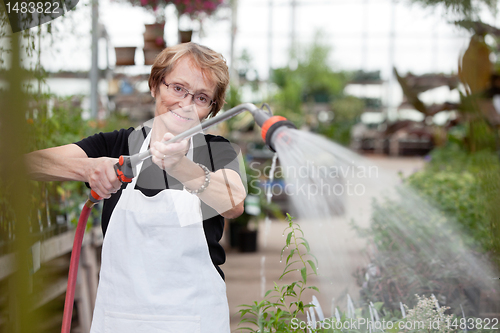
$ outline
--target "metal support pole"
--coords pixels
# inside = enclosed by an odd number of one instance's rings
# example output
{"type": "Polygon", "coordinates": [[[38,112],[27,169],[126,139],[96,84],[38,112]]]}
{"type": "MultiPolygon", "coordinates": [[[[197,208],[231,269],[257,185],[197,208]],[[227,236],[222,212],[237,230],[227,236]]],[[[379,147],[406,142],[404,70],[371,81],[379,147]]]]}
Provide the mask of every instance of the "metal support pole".
{"type": "Polygon", "coordinates": [[[272,66],[273,50],[273,0],[269,0],[269,10],[268,31],[268,83],[270,83],[270,81],[272,73],[272,69],[273,65],[272,66]]]}
{"type": "Polygon", "coordinates": [[[90,91],[91,113],[92,118],[97,118],[98,106],[98,85],[99,79],[98,56],[98,41],[99,37],[98,16],[98,0],[92,0],[92,31],[91,58],[90,81],[91,87],[90,91]]]}
{"type": "Polygon", "coordinates": [[[295,60],[297,56],[296,51],[296,8],[297,4],[296,0],[291,0],[291,23],[290,42],[290,46],[291,58],[295,60]]]}
{"type": "Polygon", "coordinates": [[[368,4],[368,0],[364,0],[363,3],[363,22],[362,43],[362,51],[361,68],[364,72],[368,71],[367,65],[368,55],[368,23],[369,13],[368,4]]]}
{"type": "Polygon", "coordinates": [[[230,52],[230,81],[232,85],[237,87],[239,82],[238,81],[238,75],[235,63],[236,62],[235,47],[235,42],[237,30],[237,10],[238,0],[231,0],[231,17],[230,52]]]}
{"type": "Polygon", "coordinates": [[[395,35],[396,7],[396,0],[391,0],[391,25],[389,37],[389,67],[390,69],[389,74],[389,78],[387,94],[387,106],[386,117],[390,120],[396,120],[397,116],[396,106],[393,105],[393,101],[394,77],[393,69],[395,65],[394,61],[395,47],[395,35]]]}

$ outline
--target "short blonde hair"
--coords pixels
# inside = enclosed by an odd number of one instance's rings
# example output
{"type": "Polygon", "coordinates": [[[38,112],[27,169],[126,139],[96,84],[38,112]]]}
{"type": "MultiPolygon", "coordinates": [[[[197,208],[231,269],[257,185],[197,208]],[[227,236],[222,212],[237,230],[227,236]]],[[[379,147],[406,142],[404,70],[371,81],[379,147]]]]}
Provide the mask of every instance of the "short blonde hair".
{"type": "Polygon", "coordinates": [[[227,87],[229,83],[229,71],[225,60],[222,55],[204,46],[190,42],[180,44],[170,47],[165,48],[156,58],[153,64],[148,82],[150,90],[157,95],[159,91],[162,80],[172,71],[179,60],[183,57],[188,56],[201,71],[206,79],[212,82],[216,85],[213,101],[215,102],[210,111],[209,116],[215,116],[221,109],[225,102],[225,96],[227,87]]]}

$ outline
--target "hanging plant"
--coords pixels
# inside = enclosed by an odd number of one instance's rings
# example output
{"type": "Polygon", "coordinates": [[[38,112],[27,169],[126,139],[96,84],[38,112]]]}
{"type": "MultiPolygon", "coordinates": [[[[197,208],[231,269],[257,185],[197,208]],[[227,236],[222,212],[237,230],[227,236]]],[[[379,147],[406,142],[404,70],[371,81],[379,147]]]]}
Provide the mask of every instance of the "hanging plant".
{"type": "Polygon", "coordinates": [[[165,22],[165,7],[173,1],[170,0],[127,0],[134,6],[141,7],[152,13],[155,17],[156,23],[161,23],[165,22]]]}
{"type": "MultiPolygon", "coordinates": [[[[209,16],[213,14],[222,4],[224,0],[172,0],[172,3],[174,3],[177,9],[179,16],[185,14],[189,15],[193,19],[197,19],[204,15],[209,16]]],[[[143,1],[149,1],[145,0],[143,1]]]]}
{"type": "Polygon", "coordinates": [[[147,9],[150,10],[155,11],[159,9],[160,8],[164,8],[167,4],[171,3],[171,0],[129,0],[130,3],[134,6],[142,7],[147,9]]]}

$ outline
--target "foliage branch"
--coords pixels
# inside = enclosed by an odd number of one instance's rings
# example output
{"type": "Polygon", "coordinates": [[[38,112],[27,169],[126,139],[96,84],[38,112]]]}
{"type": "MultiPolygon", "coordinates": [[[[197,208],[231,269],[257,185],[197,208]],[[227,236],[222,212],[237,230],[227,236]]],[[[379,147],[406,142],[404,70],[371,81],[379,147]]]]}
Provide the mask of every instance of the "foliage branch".
{"type": "Polygon", "coordinates": [[[250,327],[243,327],[239,329],[249,332],[292,332],[296,331],[292,327],[292,320],[300,314],[303,314],[306,309],[314,306],[311,304],[305,304],[302,298],[304,291],[310,289],[319,292],[317,287],[308,285],[308,278],[312,275],[317,275],[317,260],[314,255],[310,252],[310,247],[300,227],[288,213],[287,215],[288,226],[283,233],[283,237],[287,232],[285,244],[281,251],[281,261],[286,254],[284,271],[278,280],[282,281],[284,277],[290,274],[300,274],[298,280],[291,283],[279,285],[275,282],[274,287],[266,292],[263,300],[257,301],[250,305],[241,305],[240,316],[240,325],[246,323],[250,323],[259,328],[257,330],[250,327]],[[285,253],[290,246],[290,251],[285,253]]]}
{"type": "Polygon", "coordinates": [[[198,17],[201,15],[205,15],[210,16],[223,4],[223,0],[172,0],[176,7],[179,15],[183,15],[186,14],[193,18],[198,17]]]}

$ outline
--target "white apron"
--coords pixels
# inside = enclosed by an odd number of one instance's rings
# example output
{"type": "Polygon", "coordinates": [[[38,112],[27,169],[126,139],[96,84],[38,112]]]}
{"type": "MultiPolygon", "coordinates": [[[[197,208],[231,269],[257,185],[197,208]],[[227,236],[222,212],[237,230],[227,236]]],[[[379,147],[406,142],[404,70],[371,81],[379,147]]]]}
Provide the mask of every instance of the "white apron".
{"type": "MultiPolygon", "coordinates": [[[[199,197],[182,190],[164,190],[152,197],[147,197],[138,190],[134,190],[137,177],[122,192],[121,196],[111,216],[102,248],[102,261],[98,291],[91,329],[91,333],[224,333],[229,333],[229,313],[225,283],[211,261],[203,228],[203,222],[199,197]]],[[[150,133],[142,146],[141,151],[145,151],[150,141],[150,133]]],[[[143,163],[137,167],[139,174],[143,163]]],[[[189,155],[192,160],[192,148],[189,155]]]]}

